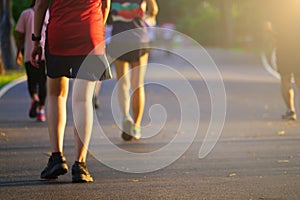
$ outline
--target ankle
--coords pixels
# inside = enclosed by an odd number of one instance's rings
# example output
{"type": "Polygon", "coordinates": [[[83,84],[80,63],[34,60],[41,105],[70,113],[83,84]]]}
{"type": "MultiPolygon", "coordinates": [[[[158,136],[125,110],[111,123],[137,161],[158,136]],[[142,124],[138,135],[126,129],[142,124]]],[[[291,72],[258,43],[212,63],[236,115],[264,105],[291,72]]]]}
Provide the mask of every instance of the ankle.
{"type": "Polygon", "coordinates": [[[83,162],[75,161],[75,164],[81,165],[85,165],[86,163],[87,162],[83,162]]]}
{"type": "Polygon", "coordinates": [[[52,156],[63,156],[63,153],[61,152],[52,152],[52,156]]]}

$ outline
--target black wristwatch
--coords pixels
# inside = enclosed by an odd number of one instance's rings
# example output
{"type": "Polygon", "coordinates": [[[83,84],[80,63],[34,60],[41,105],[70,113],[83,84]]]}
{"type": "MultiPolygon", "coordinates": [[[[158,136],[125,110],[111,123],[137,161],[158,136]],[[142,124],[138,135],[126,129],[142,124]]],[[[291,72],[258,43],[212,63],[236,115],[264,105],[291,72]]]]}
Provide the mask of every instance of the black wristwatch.
{"type": "Polygon", "coordinates": [[[32,36],[32,41],[40,41],[41,40],[41,36],[36,37],[33,33],[32,36]]]}

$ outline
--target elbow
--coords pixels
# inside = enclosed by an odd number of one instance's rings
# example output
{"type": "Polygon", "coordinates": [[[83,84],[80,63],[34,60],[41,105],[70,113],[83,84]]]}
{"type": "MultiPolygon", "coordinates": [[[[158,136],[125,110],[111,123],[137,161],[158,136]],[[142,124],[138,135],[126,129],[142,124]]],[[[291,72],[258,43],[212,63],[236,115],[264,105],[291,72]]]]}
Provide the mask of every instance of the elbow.
{"type": "Polygon", "coordinates": [[[49,0],[36,0],[35,6],[34,7],[36,11],[43,11],[47,10],[47,9],[49,5],[49,0]]]}
{"type": "Polygon", "coordinates": [[[157,16],[159,9],[158,11],[158,7],[154,7],[150,10],[149,10],[146,12],[147,14],[148,15],[152,17],[153,17],[157,16]]]}

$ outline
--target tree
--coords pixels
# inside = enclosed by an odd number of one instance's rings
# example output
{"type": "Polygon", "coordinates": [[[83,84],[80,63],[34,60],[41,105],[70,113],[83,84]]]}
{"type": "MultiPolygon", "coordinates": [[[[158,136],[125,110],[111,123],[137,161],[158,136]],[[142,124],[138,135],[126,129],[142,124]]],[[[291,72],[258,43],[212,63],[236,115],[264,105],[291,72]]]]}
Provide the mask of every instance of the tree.
{"type": "MultiPolygon", "coordinates": [[[[1,47],[0,49],[0,75],[6,74],[5,73],[5,69],[2,63],[2,58],[1,47]]],[[[0,3],[0,20],[1,20],[3,13],[3,7],[4,5],[2,0],[0,3]]],[[[1,46],[1,39],[0,41],[0,48],[1,46]]],[[[0,30],[0,36],[1,34],[1,28],[0,30]]]]}
{"type": "Polygon", "coordinates": [[[222,36],[223,40],[220,41],[222,46],[226,47],[230,47],[233,43],[233,26],[232,7],[232,0],[222,0],[218,2],[219,4],[218,6],[220,14],[220,31],[222,32],[222,36]]]}
{"type": "Polygon", "coordinates": [[[0,21],[1,19],[0,30],[0,40],[2,55],[2,62],[4,66],[5,69],[12,69],[17,68],[16,59],[15,61],[16,55],[16,47],[15,40],[13,34],[12,29],[14,22],[12,18],[11,11],[11,0],[5,0],[1,1],[1,8],[0,12],[1,16],[0,21]]]}

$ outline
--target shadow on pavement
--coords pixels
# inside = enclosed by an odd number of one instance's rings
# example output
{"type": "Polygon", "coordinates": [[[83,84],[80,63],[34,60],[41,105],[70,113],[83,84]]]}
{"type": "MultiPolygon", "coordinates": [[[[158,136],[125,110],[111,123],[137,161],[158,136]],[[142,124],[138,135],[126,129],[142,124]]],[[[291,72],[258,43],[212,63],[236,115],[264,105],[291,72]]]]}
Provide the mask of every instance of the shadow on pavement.
{"type": "Polygon", "coordinates": [[[46,180],[25,180],[21,181],[8,181],[0,182],[0,187],[17,187],[32,186],[49,185],[61,185],[72,184],[72,182],[70,181],[46,180]]]}

